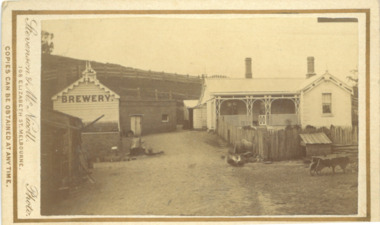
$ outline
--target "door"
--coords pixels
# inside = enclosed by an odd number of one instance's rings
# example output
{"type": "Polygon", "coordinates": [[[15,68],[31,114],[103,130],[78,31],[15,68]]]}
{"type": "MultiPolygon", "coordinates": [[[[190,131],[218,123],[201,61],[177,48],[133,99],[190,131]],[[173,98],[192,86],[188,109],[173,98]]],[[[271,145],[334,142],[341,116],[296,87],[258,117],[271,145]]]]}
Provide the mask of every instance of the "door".
{"type": "Polygon", "coordinates": [[[193,109],[188,108],[190,109],[188,109],[189,113],[189,129],[193,129],[193,109]]]}
{"type": "Polygon", "coordinates": [[[141,116],[131,116],[131,130],[133,131],[134,135],[140,136],[141,134],[141,118],[142,120],[141,116]]]}
{"type": "Polygon", "coordinates": [[[259,125],[266,125],[267,123],[267,119],[266,115],[259,115],[259,125]]]}

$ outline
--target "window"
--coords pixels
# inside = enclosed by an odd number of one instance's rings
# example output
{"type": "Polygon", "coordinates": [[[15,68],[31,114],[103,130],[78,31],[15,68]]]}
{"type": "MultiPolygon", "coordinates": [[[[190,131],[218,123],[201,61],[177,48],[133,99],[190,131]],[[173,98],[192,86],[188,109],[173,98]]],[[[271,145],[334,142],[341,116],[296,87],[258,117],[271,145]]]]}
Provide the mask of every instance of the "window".
{"type": "Polygon", "coordinates": [[[162,114],[162,122],[169,122],[169,115],[167,114],[162,114]]]}
{"type": "Polygon", "coordinates": [[[323,93],[322,96],[322,110],[323,114],[331,114],[332,112],[332,97],[331,93],[323,93]]]}

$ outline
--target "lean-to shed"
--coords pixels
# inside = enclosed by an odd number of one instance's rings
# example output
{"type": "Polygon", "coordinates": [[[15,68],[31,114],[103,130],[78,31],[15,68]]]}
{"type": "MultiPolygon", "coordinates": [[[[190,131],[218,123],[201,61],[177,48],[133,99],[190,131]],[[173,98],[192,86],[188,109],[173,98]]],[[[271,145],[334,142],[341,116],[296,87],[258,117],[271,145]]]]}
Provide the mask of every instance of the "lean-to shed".
{"type": "Polygon", "coordinates": [[[306,149],[306,156],[313,156],[326,155],[331,153],[332,149],[332,141],[327,137],[325,133],[321,132],[320,133],[302,134],[300,134],[301,140],[301,146],[304,146],[306,149]]]}
{"type": "MultiPolygon", "coordinates": [[[[85,159],[85,154],[81,146],[81,131],[83,127],[82,120],[79,118],[57,111],[48,109],[42,109],[41,112],[41,192],[41,212],[44,216],[49,213],[49,207],[59,199],[57,196],[63,197],[62,191],[69,190],[79,182],[86,173],[84,172],[82,163],[80,166],[80,158],[85,159]]],[[[84,164],[87,161],[83,160],[84,164]]]]}

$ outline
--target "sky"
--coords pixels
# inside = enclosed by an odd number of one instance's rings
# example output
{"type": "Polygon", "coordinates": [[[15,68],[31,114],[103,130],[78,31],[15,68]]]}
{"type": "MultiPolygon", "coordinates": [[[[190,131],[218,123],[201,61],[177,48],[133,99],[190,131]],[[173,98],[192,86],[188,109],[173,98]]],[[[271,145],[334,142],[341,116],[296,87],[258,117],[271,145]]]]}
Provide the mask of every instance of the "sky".
{"type": "Polygon", "coordinates": [[[315,70],[317,74],[323,74],[327,70],[332,74],[343,79],[351,75],[350,71],[358,67],[358,23],[318,23],[316,17],[312,18],[274,18],[237,18],[190,17],[184,18],[135,16],[126,18],[80,19],[50,20],[43,22],[42,29],[54,34],[54,50],[52,54],[81,59],[119,64],[123,66],[155,71],[194,75],[206,74],[211,75],[224,75],[236,78],[243,78],[245,73],[245,57],[252,57],[252,71],[253,77],[301,77],[305,76],[307,69],[306,57],[315,56],[315,70]]]}

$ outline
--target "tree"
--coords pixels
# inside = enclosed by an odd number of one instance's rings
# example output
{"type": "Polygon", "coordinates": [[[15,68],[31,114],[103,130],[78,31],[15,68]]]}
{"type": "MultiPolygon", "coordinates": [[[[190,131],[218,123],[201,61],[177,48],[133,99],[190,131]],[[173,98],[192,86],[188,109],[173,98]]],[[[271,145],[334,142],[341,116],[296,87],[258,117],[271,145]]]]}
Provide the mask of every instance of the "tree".
{"type": "Polygon", "coordinates": [[[353,89],[353,94],[351,99],[352,111],[352,124],[357,126],[358,124],[358,79],[358,69],[354,69],[350,71],[352,74],[353,75],[349,76],[346,77],[351,84],[353,89]]]}
{"type": "Polygon", "coordinates": [[[47,32],[42,30],[41,33],[41,50],[42,54],[51,54],[54,48],[54,43],[52,41],[53,37],[54,39],[54,34],[52,33],[47,32]]]}
{"type": "Polygon", "coordinates": [[[349,81],[353,83],[353,86],[357,86],[358,80],[358,69],[354,69],[350,71],[353,75],[345,77],[349,80],[347,81],[349,81]]]}

